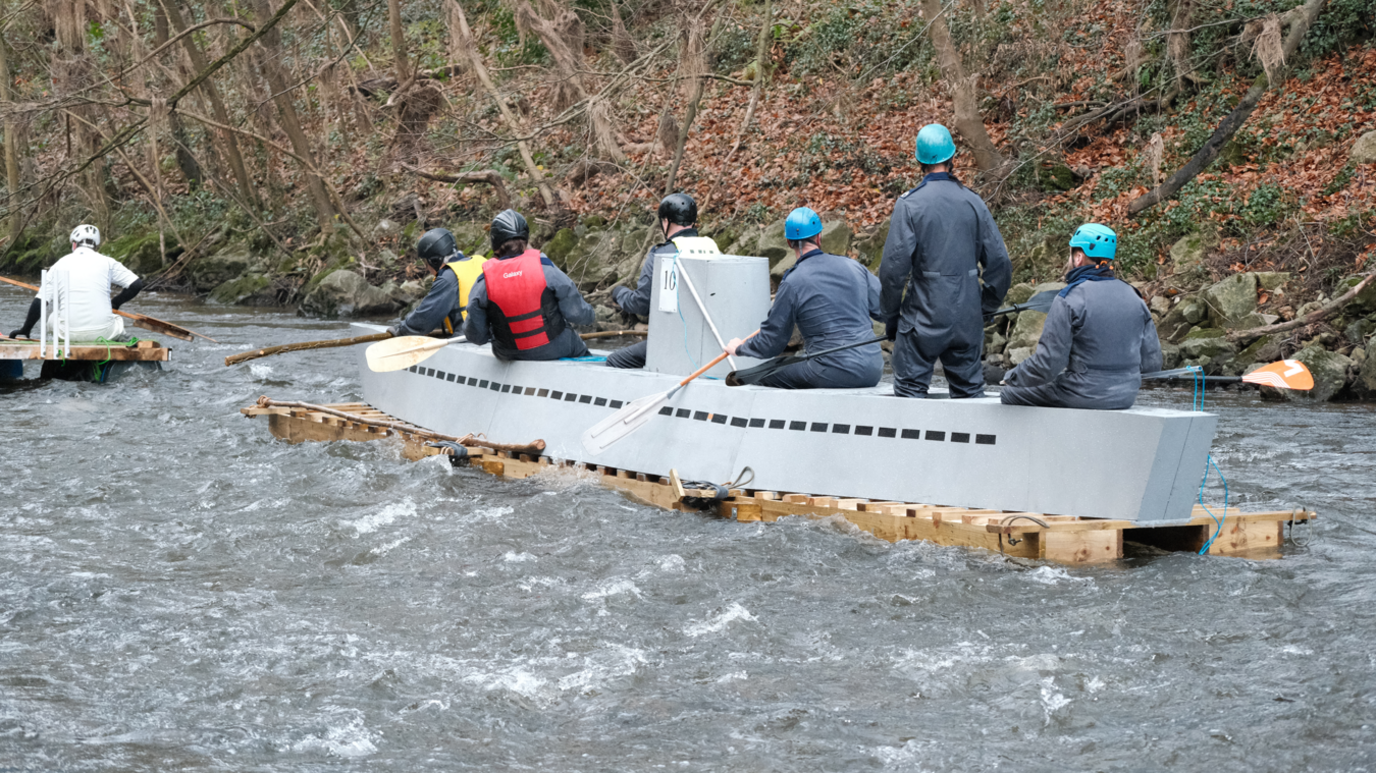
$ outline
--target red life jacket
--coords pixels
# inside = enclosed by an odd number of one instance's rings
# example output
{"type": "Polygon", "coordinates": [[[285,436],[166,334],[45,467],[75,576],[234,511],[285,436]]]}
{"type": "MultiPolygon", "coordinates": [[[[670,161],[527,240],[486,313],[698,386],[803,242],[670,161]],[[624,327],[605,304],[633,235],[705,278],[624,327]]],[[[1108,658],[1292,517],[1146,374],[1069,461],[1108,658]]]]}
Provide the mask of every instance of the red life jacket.
{"type": "Polygon", "coordinates": [[[555,293],[548,287],[544,276],[540,249],[529,249],[514,258],[488,260],[482,266],[489,304],[487,310],[494,339],[508,349],[527,350],[548,344],[566,328],[566,323],[560,311],[555,293]]]}

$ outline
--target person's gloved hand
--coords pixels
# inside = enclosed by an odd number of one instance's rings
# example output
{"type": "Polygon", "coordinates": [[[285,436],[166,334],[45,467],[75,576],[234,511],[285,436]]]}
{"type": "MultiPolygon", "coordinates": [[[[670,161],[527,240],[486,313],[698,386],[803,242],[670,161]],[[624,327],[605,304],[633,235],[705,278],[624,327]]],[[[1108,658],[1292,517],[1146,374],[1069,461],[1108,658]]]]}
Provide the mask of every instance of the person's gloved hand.
{"type": "Polygon", "coordinates": [[[22,337],[27,338],[29,337],[30,331],[19,329],[9,333],[8,336],[10,338],[18,338],[22,337]]]}
{"type": "Polygon", "coordinates": [[[885,323],[885,337],[890,341],[896,341],[899,325],[899,319],[896,317],[885,323]]]}
{"type": "Polygon", "coordinates": [[[392,336],[397,337],[401,336],[401,325],[397,324],[399,325],[394,325],[387,328],[386,332],[392,336]]]}

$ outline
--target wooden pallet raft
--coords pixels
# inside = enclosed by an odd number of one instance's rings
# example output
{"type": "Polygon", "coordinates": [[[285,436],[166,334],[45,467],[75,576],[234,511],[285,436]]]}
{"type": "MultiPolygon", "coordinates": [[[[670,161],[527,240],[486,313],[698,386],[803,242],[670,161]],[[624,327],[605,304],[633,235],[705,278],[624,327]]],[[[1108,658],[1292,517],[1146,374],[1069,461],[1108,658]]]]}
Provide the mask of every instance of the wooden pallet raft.
{"type": "MultiPolygon", "coordinates": [[[[887,541],[922,540],[941,545],[980,548],[1015,557],[1071,564],[1090,564],[1122,559],[1125,540],[1164,550],[1198,552],[1218,528],[1215,516],[1224,516],[1221,506],[1212,508],[1213,515],[1198,505],[1187,524],[1153,527],[1130,521],[824,496],[748,489],[731,489],[727,498],[711,505],[721,516],[743,522],[772,522],[791,515],[812,518],[841,517],[861,529],[887,541]]],[[[403,456],[409,459],[452,453],[451,449],[427,444],[447,437],[397,419],[359,402],[302,408],[277,404],[263,398],[258,405],[240,410],[246,416],[268,415],[271,434],[288,442],[395,439],[403,441],[403,456]]],[[[490,474],[518,480],[560,469],[595,475],[602,487],[621,491],[644,503],[672,510],[697,510],[690,502],[713,500],[717,491],[685,489],[675,473],[663,476],[522,452],[514,447],[478,440],[465,443],[468,463],[490,474]]],[[[1305,510],[1242,513],[1228,508],[1222,531],[1209,548],[1208,555],[1256,558],[1278,557],[1286,528],[1316,519],[1316,512],[1305,510]]]]}

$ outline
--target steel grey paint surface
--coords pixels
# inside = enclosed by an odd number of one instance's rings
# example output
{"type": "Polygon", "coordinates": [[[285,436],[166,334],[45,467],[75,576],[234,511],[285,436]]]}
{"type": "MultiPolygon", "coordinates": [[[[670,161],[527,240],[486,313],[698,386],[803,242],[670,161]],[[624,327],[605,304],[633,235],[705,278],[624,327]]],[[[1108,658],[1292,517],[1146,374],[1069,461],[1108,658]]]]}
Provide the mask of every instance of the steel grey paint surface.
{"type": "Polygon", "coordinates": [[[777,390],[760,387],[727,387],[722,381],[699,379],[681,390],[669,404],[673,415],[656,415],[645,427],[593,458],[581,446],[580,434],[628,401],[673,387],[676,376],[607,368],[598,363],[498,361],[487,348],[460,344],[444,348],[410,372],[374,373],[367,369],[362,348],[358,354],[365,401],[403,420],[446,434],[483,433],[495,442],[546,441],[548,455],[664,476],[674,467],[684,479],[731,481],[748,465],[756,472],[752,488],[825,495],[1169,523],[1189,520],[1218,419],[1210,414],[1147,408],[1101,411],[1003,406],[994,398],[963,400],[912,400],[891,396],[888,383],[869,390],[777,390]]]}
{"type": "MultiPolygon", "coordinates": [[[[660,270],[665,259],[675,259],[684,267],[717,326],[724,343],[736,337],[743,338],[756,330],[768,315],[770,300],[769,264],[766,258],[720,255],[705,256],[691,255],[665,256],[655,255],[655,283],[651,292],[646,370],[683,377],[693,372],[719,354],[722,348],[706,324],[689,289],[681,280],[676,290],[678,311],[660,311],[660,300],[663,293],[660,270]]],[[[732,368],[724,361],[708,372],[710,376],[724,377],[732,368]]],[[[757,359],[736,356],[737,366],[743,369],[759,363],[757,359]]]]}

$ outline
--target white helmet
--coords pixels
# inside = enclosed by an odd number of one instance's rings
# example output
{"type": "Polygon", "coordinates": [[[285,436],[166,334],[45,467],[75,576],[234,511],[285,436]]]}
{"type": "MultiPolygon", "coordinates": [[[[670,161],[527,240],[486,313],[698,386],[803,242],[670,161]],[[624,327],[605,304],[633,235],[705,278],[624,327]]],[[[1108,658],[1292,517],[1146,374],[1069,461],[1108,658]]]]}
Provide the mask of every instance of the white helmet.
{"type": "Polygon", "coordinates": [[[96,226],[87,224],[78,225],[71,233],[70,240],[73,243],[79,245],[85,244],[93,249],[99,247],[101,240],[100,232],[96,226]]]}

